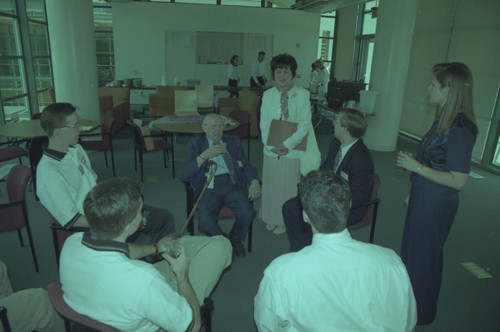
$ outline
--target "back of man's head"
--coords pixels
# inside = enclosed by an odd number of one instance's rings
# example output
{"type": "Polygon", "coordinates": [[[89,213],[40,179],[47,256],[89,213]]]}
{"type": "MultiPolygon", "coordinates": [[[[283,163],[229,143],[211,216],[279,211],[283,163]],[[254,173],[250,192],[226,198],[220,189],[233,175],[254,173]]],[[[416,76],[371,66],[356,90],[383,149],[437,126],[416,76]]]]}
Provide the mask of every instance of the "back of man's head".
{"type": "Polygon", "coordinates": [[[41,117],[40,121],[42,129],[44,130],[48,137],[52,137],[55,129],[60,128],[66,125],[66,121],[68,116],[72,115],[76,110],[76,109],[72,104],[68,103],[54,103],[44,108],[41,117]]]}
{"type": "Polygon", "coordinates": [[[350,135],[355,138],[359,138],[363,136],[366,131],[367,127],[367,122],[364,114],[357,110],[349,108],[345,108],[340,111],[341,116],[340,121],[340,125],[348,130],[350,135]]]}
{"type": "Polygon", "coordinates": [[[335,174],[330,170],[317,170],[309,173],[300,182],[299,196],[304,210],[309,218],[310,222],[319,233],[338,233],[345,229],[350,207],[351,201],[350,191],[347,182],[335,174]]]}
{"type": "Polygon", "coordinates": [[[124,230],[126,226],[134,220],[141,205],[141,193],[139,185],[135,182],[129,179],[123,178],[114,178],[102,182],[96,185],[87,195],[83,204],[84,212],[89,224],[92,236],[98,239],[112,240],[119,236],[124,230]]]}

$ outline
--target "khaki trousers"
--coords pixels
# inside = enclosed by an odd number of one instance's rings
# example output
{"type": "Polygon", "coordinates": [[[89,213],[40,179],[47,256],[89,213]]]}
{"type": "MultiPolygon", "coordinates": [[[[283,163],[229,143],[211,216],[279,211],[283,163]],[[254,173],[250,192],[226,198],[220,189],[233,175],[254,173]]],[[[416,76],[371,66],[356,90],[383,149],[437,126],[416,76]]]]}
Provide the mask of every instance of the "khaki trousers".
{"type": "MultiPolygon", "coordinates": [[[[63,320],[54,310],[50,302],[46,291],[40,288],[36,289],[30,289],[24,290],[14,293],[8,277],[6,265],[0,261],[0,306],[7,307],[7,314],[11,330],[17,332],[30,332],[35,330],[39,332],[65,332],[63,320]]],[[[0,331],[4,331],[0,322],[0,331]]]]}
{"type": "MultiPolygon", "coordinates": [[[[176,241],[184,247],[190,259],[189,274],[190,281],[201,306],[203,302],[204,298],[209,296],[219,279],[224,269],[230,265],[232,257],[232,248],[229,240],[222,236],[215,236],[211,237],[201,236],[184,236],[176,241]]],[[[174,289],[178,290],[177,281],[175,275],[167,262],[164,260],[154,265],[165,278],[168,284],[174,289]]]]}

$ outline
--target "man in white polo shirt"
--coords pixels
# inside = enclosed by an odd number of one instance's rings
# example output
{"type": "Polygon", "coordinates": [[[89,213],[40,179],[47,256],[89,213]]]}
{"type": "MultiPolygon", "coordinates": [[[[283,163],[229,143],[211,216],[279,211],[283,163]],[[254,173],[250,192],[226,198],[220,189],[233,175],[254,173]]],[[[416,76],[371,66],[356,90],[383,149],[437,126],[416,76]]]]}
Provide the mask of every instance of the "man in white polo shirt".
{"type": "Polygon", "coordinates": [[[289,253],[276,258],[266,269],[256,297],[254,318],[259,331],[372,331],[411,332],[416,324],[416,304],[410,281],[404,265],[398,255],[392,250],[354,240],[346,228],[351,200],[348,184],[339,176],[328,170],[311,171],[300,183],[299,195],[302,204],[304,221],[310,224],[314,235],[312,244],[297,252],[289,253]]]}
{"type": "MultiPolygon", "coordinates": [[[[49,143],[37,167],[37,194],[42,204],[57,221],[66,228],[73,226],[88,227],[88,223],[83,211],[83,201],[86,195],[97,184],[97,175],[92,169],[87,153],[83,149],[78,143],[79,134],[81,129],[75,107],[68,103],[55,103],[48,106],[43,110],[40,124],[49,137],[49,143]]],[[[145,206],[148,215],[139,231],[132,235],[127,241],[135,244],[130,247],[133,257],[138,258],[155,253],[152,245],[175,230],[174,218],[169,211],[149,206],[145,206]]]]}
{"type": "Polygon", "coordinates": [[[114,178],[98,184],[89,192],[83,204],[90,230],[84,233],[75,233],[66,240],[61,253],[60,264],[60,277],[65,301],[75,311],[123,331],[157,331],[161,329],[167,331],[198,331],[200,327],[199,303],[208,296],[217,282],[223,269],[231,263],[231,253],[230,242],[222,236],[210,237],[199,237],[185,236],[176,241],[177,250],[176,258],[169,256],[167,248],[168,242],[163,240],[155,246],[156,252],[162,254],[163,260],[153,265],[143,261],[131,259],[129,249],[125,241],[130,235],[135,233],[142,220],[142,201],[139,185],[131,180],[122,178],[114,178]]]}

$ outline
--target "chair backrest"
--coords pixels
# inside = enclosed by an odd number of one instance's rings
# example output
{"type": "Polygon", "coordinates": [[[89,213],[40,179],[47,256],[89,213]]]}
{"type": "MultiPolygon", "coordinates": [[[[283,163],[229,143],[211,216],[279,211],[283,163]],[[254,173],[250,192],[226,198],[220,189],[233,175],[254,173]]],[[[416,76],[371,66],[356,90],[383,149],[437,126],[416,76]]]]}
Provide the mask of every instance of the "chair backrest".
{"type": "Polygon", "coordinates": [[[251,116],[249,112],[240,110],[235,110],[230,112],[229,117],[238,121],[240,125],[239,126],[239,127],[231,131],[232,134],[235,135],[240,138],[245,138],[249,137],[250,133],[250,116],[251,116]]]}
{"type": "Polygon", "coordinates": [[[173,115],[175,110],[175,99],[174,95],[170,96],[171,95],[151,94],[150,93],[149,97],[149,104],[151,112],[151,115],[155,117],[159,117],[167,115],[173,115]]]}
{"type": "Polygon", "coordinates": [[[88,228],[80,227],[74,227],[66,228],[62,226],[58,220],[51,215],[52,223],[49,225],[52,231],[53,241],[55,252],[57,266],[59,266],[59,259],[62,248],[67,238],[76,232],[83,232],[88,230],[88,228]]]}
{"type": "Polygon", "coordinates": [[[15,165],[10,171],[7,178],[7,190],[9,199],[11,202],[24,200],[26,186],[31,176],[32,171],[29,167],[22,165],[15,165]]]}
{"type": "Polygon", "coordinates": [[[347,228],[351,229],[355,229],[363,227],[371,223],[374,217],[375,217],[374,213],[376,204],[378,204],[377,196],[379,188],[381,183],[380,178],[377,174],[375,174],[370,198],[370,202],[373,202],[373,204],[369,204],[367,210],[367,211],[362,219],[354,224],[353,224],[347,228]]]}
{"type": "Polygon", "coordinates": [[[101,127],[101,132],[106,135],[102,135],[102,139],[103,143],[108,147],[106,148],[110,148],[112,143],[112,128],[114,124],[115,120],[115,118],[111,116],[110,116],[103,120],[101,127]]]}
{"type": "Polygon", "coordinates": [[[144,135],[148,135],[150,134],[148,126],[140,126],[135,123],[134,123],[127,119],[127,123],[133,128],[134,136],[135,147],[140,151],[144,152],[149,151],[154,149],[154,142],[152,137],[144,137],[144,135]]]}
{"type": "Polygon", "coordinates": [[[64,301],[62,288],[60,283],[50,283],[47,288],[48,294],[49,299],[54,309],[62,316],[65,321],[68,320],[90,328],[105,332],[119,332],[119,330],[113,327],[100,322],[93,319],[85,315],[81,315],[68,306],[66,302],[64,301]]]}
{"type": "Polygon", "coordinates": [[[48,144],[49,140],[47,136],[40,136],[38,137],[34,137],[29,140],[26,146],[29,154],[30,164],[33,171],[33,172],[37,172],[36,171],[37,166],[41,159],[43,155],[43,149],[44,145],[48,144]]]}
{"type": "Polygon", "coordinates": [[[41,118],[42,113],[35,113],[31,115],[31,120],[36,120],[41,118]]]}
{"type": "Polygon", "coordinates": [[[189,90],[185,91],[181,90],[177,90],[179,91],[175,91],[175,115],[198,115],[197,93],[193,90],[189,90]]]}
{"type": "Polygon", "coordinates": [[[200,108],[209,108],[214,106],[214,89],[212,85],[195,85],[195,90],[197,94],[197,106],[200,108]]]}
{"type": "Polygon", "coordinates": [[[27,215],[25,201],[25,192],[26,186],[31,176],[31,170],[29,167],[22,165],[16,165],[9,172],[6,185],[9,202],[19,202],[10,206],[4,205],[0,210],[0,218],[2,221],[0,224],[0,232],[15,230],[25,227],[27,223],[27,215]]]}

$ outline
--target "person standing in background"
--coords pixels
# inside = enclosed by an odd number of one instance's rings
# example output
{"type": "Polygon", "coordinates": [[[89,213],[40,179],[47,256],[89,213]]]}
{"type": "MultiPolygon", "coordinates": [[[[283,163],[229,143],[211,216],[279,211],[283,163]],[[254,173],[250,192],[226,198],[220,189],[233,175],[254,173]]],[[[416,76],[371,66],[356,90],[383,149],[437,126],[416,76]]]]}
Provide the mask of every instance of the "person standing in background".
{"type": "Polygon", "coordinates": [[[328,89],[328,84],[330,76],[330,74],[328,70],[324,65],[323,60],[319,59],[314,62],[315,71],[317,72],[316,79],[319,84],[318,93],[320,96],[325,97],[328,89]]]}
{"type": "Polygon", "coordinates": [[[261,87],[265,85],[267,81],[267,79],[265,73],[265,62],[264,64],[265,52],[261,50],[258,54],[258,58],[253,62],[251,70],[251,76],[250,83],[251,87],[261,87]]]}
{"type": "Polygon", "coordinates": [[[457,212],[459,199],[458,194],[464,187],[468,180],[472,151],[478,131],[473,105],[473,81],[471,72],[467,66],[462,63],[442,63],[432,67],[433,77],[428,88],[430,103],[438,106],[435,121],[431,128],[423,137],[419,145],[415,159],[401,152],[397,157],[396,165],[412,172],[411,179],[411,186],[402,243],[401,257],[407,268],[413,288],[417,304],[418,317],[417,325],[431,324],[436,317],[438,298],[442,279],[443,257],[443,247],[457,212]]]}
{"type": "Polygon", "coordinates": [[[297,63],[294,57],[288,54],[280,54],[272,58],[271,65],[272,76],[276,83],[276,86],[265,91],[262,99],[260,128],[262,135],[263,148],[262,195],[260,213],[260,217],[266,225],[266,229],[276,234],[282,234],[286,231],[281,210],[282,205],[291,198],[297,195],[297,187],[301,174],[305,176],[309,171],[319,167],[321,157],[317,145],[311,119],[310,95],[309,91],[293,84],[293,79],[296,75],[297,63]],[[271,133],[271,124],[273,120],[280,120],[297,124],[297,128],[294,133],[276,146],[267,145],[268,138],[271,133]],[[307,146],[305,151],[300,151],[293,149],[307,136],[307,146]]]}
{"type": "MultiPolygon", "coordinates": [[[[228,67],[228,86],[233,87],[237,87],[239,82],[240,82],[240,68],[238,67],[239,57],[238,55],[233,55],[230,62],[231,62],[229,66],[228,67]]],[[[237,91],[230,91],[230,92],[229,98],[236,97],[234,98],[239,98],[239,92],[237,91]]]]}

